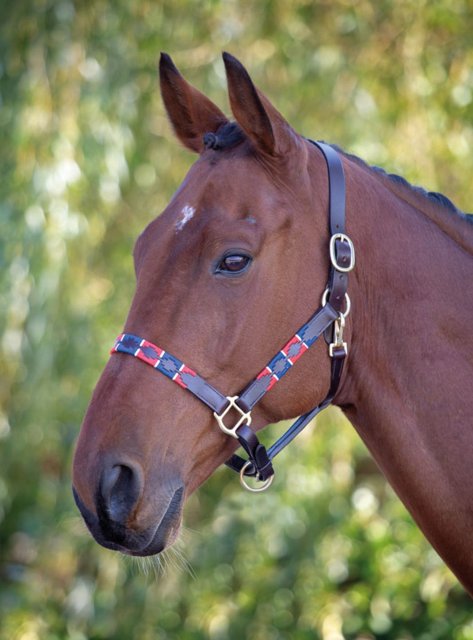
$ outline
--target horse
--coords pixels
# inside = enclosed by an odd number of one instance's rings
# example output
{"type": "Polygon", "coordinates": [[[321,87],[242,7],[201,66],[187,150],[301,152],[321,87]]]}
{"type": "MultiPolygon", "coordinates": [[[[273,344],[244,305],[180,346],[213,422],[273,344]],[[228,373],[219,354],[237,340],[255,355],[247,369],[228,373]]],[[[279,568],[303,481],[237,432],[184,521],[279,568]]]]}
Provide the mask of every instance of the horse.
{"type": "Polygon", "coordinates": [[[266,488],[274,474],[274,457],[318,411],[331,403],[341,408],[368,447],[374,459],[431,544],[469,592],[473,594],[473,428],[473,334],[468,326],[473,316],[473,225],[446,197],[412,185],[328,144],[314,143],[297,133],[253,82],[244,66],[230,54],[223,53],[233,122],[215,104],[185,80],[168,55],[163,53],[159,63],[161,93],[167,114],[179,142],[199,156],[165,210],[143,230],[133,249],[137,285],[124,327],[94,391],[80,431],[73,462],[73,490],[76,503],[92,535],[102,546],[135,556],[155,555],[174,543],[180,531],[184,501],[225,461],[239,472],[243,483],[251,489],[266,488]],[[265,450],[256,433],[267,424],[302,416],[273,449],[265,450]],[[241,444],[249,459],[234,455],[241,444]]]}

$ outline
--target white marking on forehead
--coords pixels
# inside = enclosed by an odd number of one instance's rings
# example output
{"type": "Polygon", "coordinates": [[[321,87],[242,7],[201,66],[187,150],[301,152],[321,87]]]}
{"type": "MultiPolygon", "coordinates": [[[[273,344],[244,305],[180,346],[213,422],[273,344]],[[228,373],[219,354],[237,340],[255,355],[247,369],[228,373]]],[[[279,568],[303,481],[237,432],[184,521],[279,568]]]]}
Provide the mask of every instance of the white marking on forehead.
{"type": "Polygon", "coordinates": [[[187,204],[186,204],[181,211],[181,216],[177,222],[175,226],[177,232],[181,231],[184,227],[193,217],[195,213],[195,208],[187,204]]]}

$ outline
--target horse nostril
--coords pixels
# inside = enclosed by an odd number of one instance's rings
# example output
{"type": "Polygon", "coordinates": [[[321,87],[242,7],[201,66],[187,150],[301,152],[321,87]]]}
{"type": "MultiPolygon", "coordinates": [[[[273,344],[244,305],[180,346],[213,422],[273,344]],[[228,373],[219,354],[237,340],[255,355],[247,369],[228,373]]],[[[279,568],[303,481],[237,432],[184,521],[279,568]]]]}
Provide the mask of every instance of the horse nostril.
{"type": "Polygon", "coordinates": [[[133,508],[136,504],[140,496],[141,492],[142,483],[140,475],[137,471],[128,465],[122,464],[116,464],[103,471],[100,483],[100,502],[107,518],[118,523],[125,524],[133,508]]]}

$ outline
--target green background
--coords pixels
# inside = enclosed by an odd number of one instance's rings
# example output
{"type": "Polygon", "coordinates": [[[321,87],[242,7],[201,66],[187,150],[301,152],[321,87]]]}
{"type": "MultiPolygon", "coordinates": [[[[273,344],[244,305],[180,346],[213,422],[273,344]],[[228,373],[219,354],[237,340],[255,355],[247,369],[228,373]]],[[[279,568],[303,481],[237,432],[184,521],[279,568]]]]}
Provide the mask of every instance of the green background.
{"type": "Polygon", "coordinates": [[[424,187],[444,192],[463,210],[471,204],[473,164],[473,4],[466,0],[358,0],[168,1],[82,1],[17,0],[0,6],[0,640],[214,638],[360,640],[473,640],[472,602],[424,539],[379,473],[353,430],[336,410],[331,410],[279,459],[277,481],[267,495],[253,496],[242,491],[232,473],[222,468],[191,499],[186,510],[186,529],[177,548],[158,561],[134,561],[99,547],[88,535],[71,499],[70,470],[73,447],[88,400],[114,338],[122,327],[134,286],[131,251],[135,238],[148,221],[162,210],[195,158],[175,143],[157,91],[156,66],[160,50],[169,51],[187,78],[228,111],[221,50],[228,50],[245,63],[255,81],[302,134],[331,141],[424,187]]]}

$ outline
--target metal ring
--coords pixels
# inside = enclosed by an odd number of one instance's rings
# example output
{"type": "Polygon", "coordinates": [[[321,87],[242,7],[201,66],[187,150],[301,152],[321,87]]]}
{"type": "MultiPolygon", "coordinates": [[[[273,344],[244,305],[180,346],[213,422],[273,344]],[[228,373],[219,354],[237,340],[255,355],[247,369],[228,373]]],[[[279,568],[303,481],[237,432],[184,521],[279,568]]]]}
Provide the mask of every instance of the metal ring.
{"type": "MultiPolygon", "coordinates": [[[[345,298],[346,308],[345,312],[339,312],[340,316],[343,316],[344,320],[349,314],[351,309],[351,302],[348,293],[345,293],[345,298]]],[[[328,296],[331,290],[327,287],[322,295],[321,304],[323,308],[327,303],[328,296]]]]}
{"type": "Polygon", "coordinates": [[[240,471],[240,482],[243,487],[247,490],[255,493],[265,491],[271,485],[274,478],[274,474],[268,477],[263,483],[260,487],[253,487],[248,484],[244,476],[245,471],[249,466],[253,464],[249,459],[243,466],[240,471]]]}

